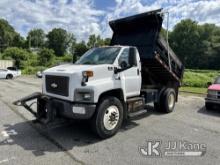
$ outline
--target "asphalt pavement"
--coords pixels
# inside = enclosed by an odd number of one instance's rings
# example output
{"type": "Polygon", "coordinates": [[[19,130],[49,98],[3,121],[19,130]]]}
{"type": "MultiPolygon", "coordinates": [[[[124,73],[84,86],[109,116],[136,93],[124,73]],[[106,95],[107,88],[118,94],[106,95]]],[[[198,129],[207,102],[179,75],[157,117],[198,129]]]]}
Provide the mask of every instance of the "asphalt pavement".
{"type": "MultiPolygon", "coordinates": [[[[41,92],[41,80],[33,77],[22,77],[12,80],[0,80],[0,165],[5,164],[19,164],[23,165],[38,164],[52,165],[69,164],[101,164],[150,164],[154,165],[161,164],[165,164],[169,165],[176,164],[186,165],[193,164],[207,164],[218,165],[220,161],[220,110],[207,111],[204,107],[204,97],[182,94],[180,96],[174,112],[169,114],[164,114],[153,110],[153,107],[149,105],[147,108],[147,113],[124,123],[118,134],[111,138],[104,140],[99,139],[91,130],[87,121],[70,121],[59,124],[50,125],[46,127],[34,122],[33,116],[22,107],[14,106],[12,102],[22,97],[37,91],[41,92]],[[192,144],[205,145],[202,152],[202,156],[188,155],[168,156],[163,153],[170,141],[172,144],[184,142],[192,147],[192,144]],[[161,155],[150,155],[149,148],[149,142],[155,143],[160,142],[158,150],[161,155]],[[141,148],[147,152],[141,152],[141,148]]],[[[152,150],[153,154],[157,153],[152,150]]]]}

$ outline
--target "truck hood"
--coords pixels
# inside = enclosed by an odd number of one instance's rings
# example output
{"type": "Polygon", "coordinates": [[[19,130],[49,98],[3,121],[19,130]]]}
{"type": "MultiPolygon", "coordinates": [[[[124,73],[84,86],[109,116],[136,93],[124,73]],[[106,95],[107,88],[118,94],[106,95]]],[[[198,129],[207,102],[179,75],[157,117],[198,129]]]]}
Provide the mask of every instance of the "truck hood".
{"type": "Polygon", "coordinates": [[[211,90],[220,91],[220,84],[214,84],[210,86],[209,85],[208,90],[211,90]]]}
{"type": "Polygon", "coordinates": [[[104,81],[109,81],[113,78],[114,72],[113,65],[106,64],[98,65],[82,65],[68,64],[64,64],[66,65],[62,65],[51,68],[48,69],[43,72],[43,93],[49,96],[71,101],[74,101],[74,93],[75,89],[80,88],[82,88],[82,72],[85,71],[90,70],[88,71],[93,71],[93,77],[89,77],[86,87],[93,86],[94,83],[96,85],[103,82],[104,81]],[[68,77],[69,85],[68,89],[69,96],[63,96],[46,90],[46,87],[50,85],[51,87],[51,84],[48,85],[47,83],[52,83],[48,80],[47,82],[46,76],[54,76],[54,82],[60,83],[57,79],[57,77],[68,77]]]}
{"type": "Polygon", "coordinates": [[[107,64],[99,65],[84,65],[68,64],[64,64],[66,65],[61,65],[53,67],[48,69],[43,72],[44,74],[53,73],[63,73],[70,74],[84,71],[89,70],[93,71],[97,69],[95,68],[101,68],[99,67],[108,66],[106,67],[111,66],[107,64]]]}

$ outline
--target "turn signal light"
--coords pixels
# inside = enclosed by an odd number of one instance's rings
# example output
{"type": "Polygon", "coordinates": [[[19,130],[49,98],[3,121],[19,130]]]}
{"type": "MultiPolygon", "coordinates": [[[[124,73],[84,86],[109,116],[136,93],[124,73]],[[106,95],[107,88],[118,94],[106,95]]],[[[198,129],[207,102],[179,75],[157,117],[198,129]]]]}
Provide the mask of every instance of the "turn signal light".
{"type": "Polygon", "coordinates": [[[93,71],[84,71],[83,74],[84,77],[93,77],[94,73],[93,75],[93,71]]]}

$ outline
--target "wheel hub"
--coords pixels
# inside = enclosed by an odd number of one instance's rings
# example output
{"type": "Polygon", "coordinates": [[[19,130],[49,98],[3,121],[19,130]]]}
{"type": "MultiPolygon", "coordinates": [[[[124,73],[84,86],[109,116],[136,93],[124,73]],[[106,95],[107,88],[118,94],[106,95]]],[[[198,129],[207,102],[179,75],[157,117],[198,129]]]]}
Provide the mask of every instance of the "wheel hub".
{"type": "Polygon", "coordinates": [[[110,130],[112,130],[117,126],[119,118],[119,111],[117,107],[115,106],[111,106],[107,108],[105,112],[103,122],[104,120],[104,125],[105,129],[110,130]]]}
{"type": "Polygon", "coordinates": [[[175,103],[175,98],[174,94],[170,93],[172,94],[169,95],[168,102],[169,109],[172,109],[175,103]]]}

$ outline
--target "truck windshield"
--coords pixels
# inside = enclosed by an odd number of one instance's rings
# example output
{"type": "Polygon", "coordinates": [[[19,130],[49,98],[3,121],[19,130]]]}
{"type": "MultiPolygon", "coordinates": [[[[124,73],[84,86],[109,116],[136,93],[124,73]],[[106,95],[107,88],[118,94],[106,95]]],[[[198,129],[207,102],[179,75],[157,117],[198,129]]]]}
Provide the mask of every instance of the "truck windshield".
{"type": "Polygon", "coordinates": [[[214,83],[215,84],[220,84],[220,77],[216,78],[216,79],[214,83]]]}
{"type": "Polygon", "coordinates": [[[86,52],[75,64],[87,64],[91,65],[104,64],[113,64],[113,63],[119,52],[121,48],[117,47],[105,47],[101,48],[94,48],[86,52]]]}

